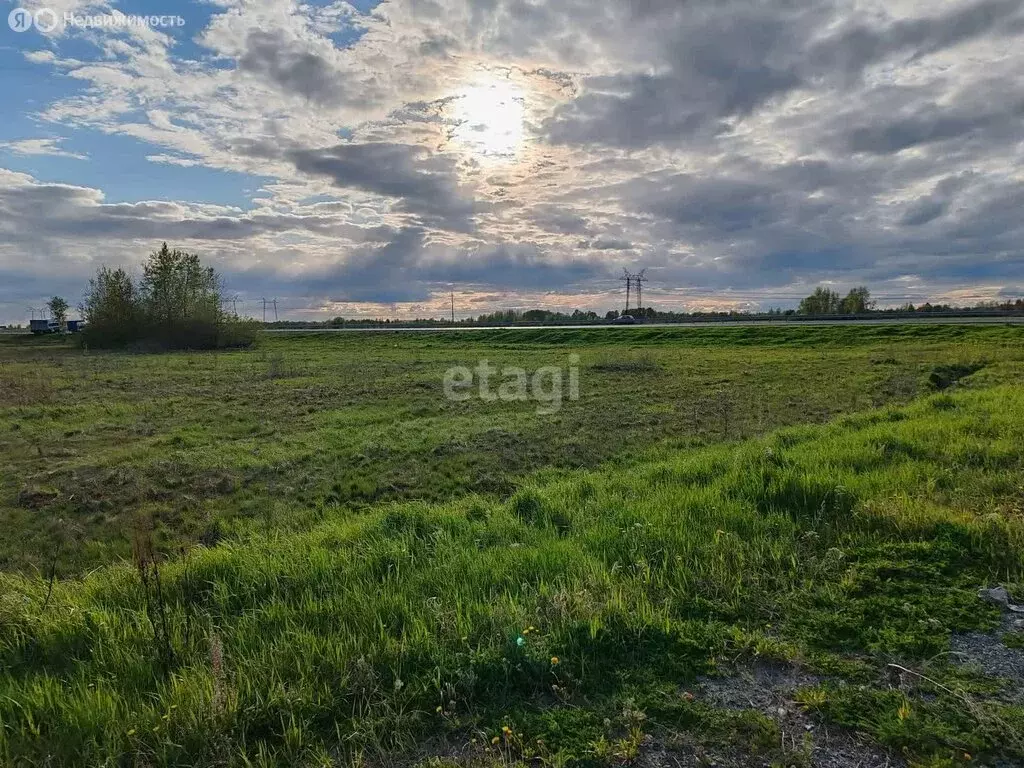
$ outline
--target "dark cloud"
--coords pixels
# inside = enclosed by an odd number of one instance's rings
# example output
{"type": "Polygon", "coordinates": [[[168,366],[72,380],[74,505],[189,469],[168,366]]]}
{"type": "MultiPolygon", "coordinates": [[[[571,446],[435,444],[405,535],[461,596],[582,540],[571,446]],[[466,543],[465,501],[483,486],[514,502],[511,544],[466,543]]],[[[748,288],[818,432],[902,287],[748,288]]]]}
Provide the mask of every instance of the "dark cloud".
{"type": "MultiPolygon", "coordinates": [[[[676,144],[731,131],[733,120],[750,115],[777,96],[827,83],[838,88],[858,81],[868,66],[895,57],[913,58],[928,55],[994,31],[1009,34],[1023,17],[1020,0],[987,0],[925,18],[870,25],[844,19],[845,6],[828,2],[796,4],[783,0],[755,4],[743,2],[702,3],[672,23],[666,18],[663,38],[650,41],[652,48],[665,50],[659,71],[587,78],[582,92],[543,124],[547,137],[555,143],[604,145],[639,148],[661,143],[676,144]]],[[[879,141],[901,148],[928,139],[930,129],[911,120],[904,127],[896,126],[879,141]]],[[[971,128],[970,118],[950,118],[946,124],[933,126],[936,136],[953,137],[971,128]]],[[[871,128],[864,128],[855,142],[868,148],[877,143],[871,128]]],[[[649,2],[646,13],[671,13],[671,7],[649,2]]]]}
{"type": "Polygon", "coordinates": [[[527,213],[529,220],[544,231],[550,231],[565,235],[580,235],[589,233],[591,229],[590,222],[583,216],[562,206],[550,205],[534,206],[527,213]]]}
{"type": "Polygon", "coordinates": [[[628,185],[627,195],[639,209],[680,226],[694,239],[713,239],[747,230],[765,227],[788,217],[787,208],[793,204],[814,205],[791,199],[787,189],[761,181],[733,178],[709,178],[686,174],[675,174],[659,180],[642,179],[628,185]]]}
{"type": "Polygon", "coordinates": [[[632,242],[626,240],[607,238],[599,238],[586,244],[586,246],[595,250],[610,250],[614,251],[629,250],[635,247],[632,242]]]}
{"type": "Polygon", "coordinates": [[[898,55],[919,57],[937,52],[991,32],[1013,34],[1020,29],[1014,22],[1020,22],[1023,7],[1019,0],[983,0],[972,4],[952,8],[933,16],[895,21],[884,25],[850,21],[845,23],[810,49],[808,59],[813,67],[822,73],[839,72],[849,78],[859,78],[869,64],[898,55]]]}
{"type": "Polygon", "coordinates": [[[251,30],[247,37],[244,50],[239,57],[237,65],[240,71],[259,76],[273,84],[286,94],[297,95],[315,102],[333,106],[344,103],[365,106],[373,96],[364,91],[351,91],[343,74],[331,61],[326,51],[312,49],[314,41],[288,37],[283,30],[251,30]]]}
{"type": "MultiPolygon", "coordinates": [[[[394,230],[387,226],[361,227],[348,223],[348,215],[318,213],[292,213],[238,212],[216,216],[195,212],[178,203],[158,201],[131,203],[103,204],[94,190],[58,184],[24,184],[0,188],[0,232],[8,242],[32,243],[44,239],[74,238],[95,239],[103,238],[161,240],[239,240],[266,234],[291,233],[312,233],[349,239],[359,242],[387,241],[394,236],[394,230]]],[[[319,206],[310,206],[316,212],[319,206]]]]}
{"type": "Polygon", "coordinates": [[[479,208],[467,191],[460,187],[454,160],[449,156],[434,154],[418,145],[382,143],[342,144],[322,149],[292,149],[284,155],[301,172],[330,178],[337,187],[357,189],[399,200],[399,209],[418,216],[420,224],[462,231],[473,229],[472,217],[479,208]]]}
{"type": "Polygon", "coordinates": [[[942,216],[948,208],[948,201],[929,198],[924,198],[911,205],[899,222],[905,226],[922,226],[942,216]]]}
{"type": "Polygon", "coordinates": [[[1012,141],[1024,139],[1024,99],[1011,96],[1008,104],[1005,93],[999,96],[997,101],[990,101],[982,108],[977,104],[973,109],[967,104],[961,104],[952,109],[940,109],[932,105],[921,107],[913,114],[893,120],[882,119],[872,125],[855,127],[849,131],[846,138],[849,151],[877,154],[892,154],[908,148],[955,139],[963,139],[966,135],[987,132],[999,132],[998,138],[1012,141]]]}
{"type": "Polygon", "coordinates": [[[356,248],[335,264],[296,277],[264,266],[237,273],[232,280],[232,285],[241,285],[252,291],[273,286],[275,291],[291,291],[301,295],[322,297],[331,301],[383,303],[424,301],[453,283],[463,289],[544,290],[553,285],[570,288],[604,273],[607,268],[601,263],[555,258],[533,245],[506,243],[459,249],[432,243],[427,232],[419,227],[409,227],[398,232],[391,241],[383,245],[356,248]]]}
{"type": "MultiPolygon", "coordinates": [[[[656,143],[676,143],[701,135],[712,135],[726,130],[726,117],[747,115],[773,97],[798,87],[802,81],[794,54],[824,17],[817,9],[797,9],[785,2],[758,4],[729,2],[703,6],[699,12],[674,19],[663,27],[663,39],[650,41],[652,46],[664,50],[662,71],[588,78],[580,95],[558,111],[544,124],[550,140],[557,143],[587,144],[594,143],[637,148],[656,143]]],[[[671,6],[651,7],[645,13],[673,13],[671,6]]]]}
{"type": "Polygon", "coordinates": [[[977,174],[971,173],[965,173],[948,176],[937,183],[932,192],[913,201],[908,205],[899,222],[903,227],[919,227],[930,223],[945,215],[958,194],[964,189],[977,181],[977,174]]]}

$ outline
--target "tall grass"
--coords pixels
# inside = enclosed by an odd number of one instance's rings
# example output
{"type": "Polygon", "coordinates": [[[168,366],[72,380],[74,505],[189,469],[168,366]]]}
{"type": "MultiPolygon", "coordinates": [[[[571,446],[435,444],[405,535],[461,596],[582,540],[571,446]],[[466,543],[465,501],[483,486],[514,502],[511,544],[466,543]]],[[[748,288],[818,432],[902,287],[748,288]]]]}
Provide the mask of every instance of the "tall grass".
{"type": "Polygon", "coordinates": [[[577,707],[630,686],[689,681],[737,652],[784,647],[802,656],[851,651],[866,657],[920,659],[940,653],[951,630],[991,624],[992,616],[974,603],[976,586],[1020,579],[1024,563],[1024,528],[1019,517],[1000,513],[1024,488],[1024,389],[1005,386],[938,395],[909,407],[849,417],[827,426],[790,429],[739,445],[670,453],[629,468],[569,473],[521,490],[505,504],[472,497],[443,505],[395,504],[323,523],[310,531],[197,550],[161,567],[161,621],[152,622],[152,590],[129,565],[114,565],[54,586],[44,611],[45,580],[0,574],[0,761],[60,765],[138,764],[167,765],[325,763],[405,752],[430,735],[494,728],[504,718],[568,702],[577,707]],[[172,653],[161,649],[163,621],[172,653]]]}

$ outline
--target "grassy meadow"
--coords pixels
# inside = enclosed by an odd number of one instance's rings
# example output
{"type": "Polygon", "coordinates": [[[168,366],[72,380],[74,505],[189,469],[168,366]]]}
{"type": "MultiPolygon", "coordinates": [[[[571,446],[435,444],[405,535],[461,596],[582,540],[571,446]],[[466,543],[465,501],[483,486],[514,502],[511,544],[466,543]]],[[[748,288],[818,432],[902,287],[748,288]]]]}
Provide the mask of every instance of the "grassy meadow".
{"type": "Polygon", "coordinates": [[[0,337],[0,763],[15,765],[588,765],[648,764],[653,750],[726,765],[816,766],[815,734],[753,708],[722,707],[699,693],[700,680],[728,678],[740,667],[782,665],[804,674],[788,698],[811,721],[856,734],[908,765],[1024,764],[1024,705],[1004,679],[952,663],[950,635],[997,630],[1001,613],[978,599],[977,589],[1002,583],[1019,596],[1024,587],[1024,328],[992,326],[844,326],[799,328],[615,329],[264,335],[255,350],[155,355],[91,352],[51,338],[0,337]],[[454,365],[567,366],[578,355],[580,398],[545,416],[533,402],[449,401],[442,394],[443,371],[454,365]]]}

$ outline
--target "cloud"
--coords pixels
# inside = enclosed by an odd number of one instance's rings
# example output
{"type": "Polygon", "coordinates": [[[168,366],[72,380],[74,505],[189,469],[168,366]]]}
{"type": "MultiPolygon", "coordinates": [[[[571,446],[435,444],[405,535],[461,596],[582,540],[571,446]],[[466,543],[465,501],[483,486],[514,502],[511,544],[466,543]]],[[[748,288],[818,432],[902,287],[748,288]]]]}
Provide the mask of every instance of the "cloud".
{"type": "Polygon", "coordinates": [[[398,210],[416,215],[423,224],[462,230],[471,228],[473,214],[477,207],[469,193],[458,184],[454,160],[447,156],[434,154],[419,146],[389,143],[369,143],[365,144],[340,144],[324,149],[297,149],[286,152],[285,156],[302,173],[329,177],[337,187],[357,189],[396,199],[398,210]]]}
{"type": "Polygon", "coordinates": [[[389,242],[356,248],[343,259],[308,272],[296,273],[266,265],[239,272],[235,277],[235,285],[268,286],[301,294],[314,293],[328,302],[368,302],[378,304],[427,301],[433,296],[455,287],[461,292],[500,287],[504,290],[521,291],[543,290],[552,285],[579,285],[606,273],[607,266],[602,263],[578,259],[552,259],[534,246],[511,243],[456,248],[431,241],[426,231],[419,227],[408,227],[397,232],[389,242]]]}
{"type": "Polygon", "coordinates": [[[23,156],[51,156],[66,157],[76,159],[88,159],[85,155],[66,150],[58,145],[65,139],[57,138],[41,138],[37,139],[25,139],[0,142],[0,149],[4,149],[16,155],[23,156]]]}
{"type": "Polygon", "coordinates": [[[870,66],[898,56],[921,58],[989,33],[1019,34],[1024,20],[1021,4],[1015,0],[986,0],[924,18],[896,20],[884,25],[843,19],[844,5],[821,2],[796,5],[779,0],[755,4],[742,2],[700,3],[697,11],[664,26],[661,35],[649,41],[650,48],[664,50],[658,73],[637,72],[587,78],[581,93],[544,122],[548,138],[555,143],[596,144],[636,148],[658,143],[679,144],[688,140],[731,132],[737,120],[793,92],[855,84],[870,66]]]}
{"type": "Polygon", "coordinates": [[[317,103],[334,106],[346,102],[366,105],[372,95],[350,88],[339,68],[331,62],[339,54],[325,38],[289,38],[285,30],[279,28],[271,31],[254,29],[249,31],[244,49],[237,61],[238,70],[264,78],[278,87],[287,95],[297,95],[317,103]]]}
{"type": "Polygon", "coordinates": [[[40,183],[25,174],[0,174],[0,231],[13,242],[30,243],[41,239],[54,240],[65,238],[93,239],[98,238],[169,240],[238,240],[266,234],[295,233],[312,233],[345,238],[357,242],[391,237],[393,230],[388,227],[360,227],[349,223],[348,208],[333,212],[328,205],[312,205],[299,212],[284,213],[262,210],[246,212],[221,206],[201,206],[165,201],[145,201],[133,203],[104,203],[102,193],[96,189],[69,185],[40,183]]]}
{"type": "Polygon", "coordinates": [[[910,148],[956,139],[960,140],[970,134],[977,136],[998,132],[1009,137],[1024,138],[1024,94],[1012,96],[1006,104],[1006,94],[989,93],[991,100],[972,109],[960,104],[955,108],[940,109],[931,105],[920,107],[912,114],[893,120],[877,122],[871,125],[855,127],[848,132],[846,141],[849,151],[877,154],[892,154],[910,148]]]}

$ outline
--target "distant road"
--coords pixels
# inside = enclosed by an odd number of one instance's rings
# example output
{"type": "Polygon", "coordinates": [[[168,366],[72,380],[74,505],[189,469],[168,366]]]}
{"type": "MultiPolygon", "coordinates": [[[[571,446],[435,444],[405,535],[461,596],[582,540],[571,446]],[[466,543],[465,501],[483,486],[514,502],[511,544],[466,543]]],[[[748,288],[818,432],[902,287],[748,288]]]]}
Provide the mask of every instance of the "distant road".
{"type": "Polygon", "coordinates": [[[1024,325],[1024,316],[990,317],[944,317],[848,319],[782,320],[724,320],[671,323],[639,323],[632,325],[598,324],[582,325],[526,325],[504,326],[466,326],[384,327],[263,329],[268,333],[339,333],[376,332],[440,332],[502,330],[577,329],[662,328],[745,327],[756,326],[772,327],[853,325],[964,324],[1005,324],[1024,325]]]}

